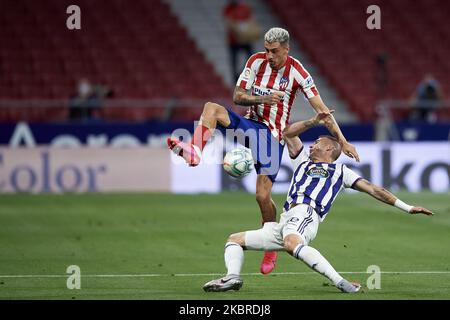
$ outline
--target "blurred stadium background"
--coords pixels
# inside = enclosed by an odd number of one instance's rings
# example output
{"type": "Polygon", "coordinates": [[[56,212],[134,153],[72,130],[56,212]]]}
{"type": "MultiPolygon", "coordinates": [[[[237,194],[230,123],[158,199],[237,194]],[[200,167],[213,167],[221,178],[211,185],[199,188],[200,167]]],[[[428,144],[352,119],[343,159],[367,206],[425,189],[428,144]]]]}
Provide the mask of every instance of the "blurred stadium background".
{"type": "MultiPolygon", "coordinates": [[[[123,161],[132,153],[113,150],[101,151],[90,148],[78,152],[51,150],[33,155],[34,164],[19,166],[16,160],[24,157],[26,150],[4,151],[3,174],[6,180],[2,191],[53,191],[52,184],[59,184],[59,191],[196,191],[218,192],[223,184],[218,167],[191,171],[170,167],[169,154],[165,148],[165,140],[177,127],[193,132],[193,121],[198,119],[205,102],[214,100],[242,113],[246,109],[232,104],[234,86],[223,11],[228,1],[160,0],[137,0],[131,5],[125,1],[77,1],[81,11],[81,30],[69,30],[66,26],[70,1],[42,0],[3,0],[0,16],[2,46],[0,52],[0,144],[6,147],[46,146],[61,147],[142,147],[143,158],[133,157],[134,165],[122,166],[123,161]],[[214,181],[197,179],[200,189],[178,183],[202,171],[208,176],[212,170],[216,172],[214,181]],[[120,169],[137,181],[122,182],[120,169]],[[102,164],[89,166],[91,159],[98,159],[102,164]],[[72,164],[65,164],[65,159],[77,160],[72,164]],[[137,171],[147,169],[145,177],[137,171]],[[152,166],[162,169],[151,173],[152,166]],[[82,94],[88,97],[80,103],[82,94]]],[[[263,50],[263,33],[273,26],[286,27],[292,35],[291,54],[301,60],[313,76],[327,105],[336,110],[335,115],[349,141],[371,146],[362,159],[369,162],[376,173],[369,176],[384,185],[414,190],[448,191],[448,170],[450,127],[450,31],[446,22],[450,8],[446,1],[378,1],[381,11],[381,30],[369,30],[366,25],[369,1],[247,0],[262,33],[253,46],[255,51],[263,50]],[[417,98],[418,85],[428,76],[434,78],[429,96],[417,98]],[[412,168],[404,168],[412,160],[412,168]]],[[[293,108],[291,121],[312,116],[312,108],[300,97],[293,108]]],[[[314,139],[321,130],[312,130],[303,136],[306,141],[314,139]]],[[[239,70],[248,58],[241,52],[239,70]]]]}
{"type": "MultiPolygon", "coordinates": [[[[95,215],[104,208],[102,204],[73,194],[111,192],[217,193],[240,190],[252,206],[254,223],[259,221],[257,207],[250,196],[254,189],[254,174],[242,180],[231,180],[216,163],[207,163],[191,170],[175,161],[165,146],[165,139],[176,129],[182,128],[192,132],[205,102],[216,101],[240,111],[245,109],[233,105],[232,94],[234,87],[226,38],[226,29],[222,13],[227,0],[76,0],[0,0],[0,190],[2,227],[5,240],[12,234],[35,237],[45,220],[32,220],[36,228],[9,215],[35,211],[52,220],[57,211],[87,200],[86,206],[79,208],[81,213],[95,215]],[[67,7],[74,4],[81,8],[81,30],[70,30],[66,27],[67,7]],[[21,193],[66,193],[67,201],[44,195],[41,201],[21,193]],[[80,105],[77,95],[84,90],[91,93],[88,104],[80,105]]],[[[328,0],[247,0],[262,31],[260,39],[254,44],[254,51],[263,51],[263,33],[273,26],[285,27],[291,34],[291,55],[299,59],[313,76],[325,103],[336,110],[335,115],[347,139],[356,144],[363,161],[359,164],[340,158],[366,177],[391,189],[418,192],[414,199],[432,207],[435,198],[425,192],[438,193],[439,199],[448,199],[439,205],[447,216],[450,185],[450,31],[448,25],[450,2],[443,0],[380,0],[376,1],[328,0]],[[416,99],[419,83],[431,74],[440,92],[428,101],[416,99]],[[366,8],[373,3],[381,7],[381,30],[368,30],[366,8]],[[418,106],[430,111],[425,116],[417,115],[418,106]]],[[[3,240],[2,261],[12,262],[1,274],[62,272],[60,266],[34,270],[22,255],[37,253],[31,243],[23,243],[18,237],[7,245],[3,240]]],[[[290,179],[290,164],[285,156],[285,165],[274,188],[280,207],[290,179]]],[[[312,116],[310,105],[300,97],[292,111],[291,122],[312,116]]],[[[165,214],[164,207],[154,193],[145,203],[151,216],[165,214]]],[[[29,297],[15,285],[1,297],[29,297]]],[[[205,158],[221,159],[222,154],[207,149],[205,158]]],[[[303,137],[311,142],[321,130],[312,130],[303,137]]],[[[186,196],[173,195],[172,199],[182,208],[186,196]]],[[[124,196],[129,205],[123,210],[132,210],[135,199],[124,196]]],[[[448,265],[448,256],[439,260],[438,268],[448,265]]],[[[447,217],[443,227],[442,234],[449,231],[447,217]]],[[[39,297],[51,297],[51,292],[44,291],[39,297]]],[[[218,229],[223,235],[236,230],[218,229]]],[[[58,227],[64,228],[70,221],[61,222],[58,227]]],[[[164,269],[150,266],[155,273],[164,269]]],[[[207,215],[197,220],[207,223],[207,215]]],[[[241,55],[241,68],[247,57],[241,55]]],[[[146,296],[156,299],[158,292],[146,296]]],[[[171,269],[164,271],[178,273],[182,271],[171,269]]],[[[222,243],[216,243],[220,254],[222,243]]],[[[197,221],[194,213],[188,218],[197,221]]],[[[48,253],[48,262],[54,258],[48,253]]]]}

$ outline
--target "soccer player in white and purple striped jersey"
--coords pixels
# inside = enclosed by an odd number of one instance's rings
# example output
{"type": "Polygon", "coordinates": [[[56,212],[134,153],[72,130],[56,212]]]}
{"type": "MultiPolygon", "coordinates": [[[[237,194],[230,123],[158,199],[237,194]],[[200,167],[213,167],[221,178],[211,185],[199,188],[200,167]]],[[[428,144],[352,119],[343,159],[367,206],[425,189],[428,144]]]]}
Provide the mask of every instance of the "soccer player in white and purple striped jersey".
{"type": "MultiPolygon", "coordinates": [[[[244,145],[251,149],[255,162],[255,169],[258,175],[256,181],[256,200],[259,205],[263,222],[276,222],[276,209],[271,196],[272,188],[278,173],[285,144],[282,133],[288,124],[292,107],[297,96],[302,95],[317,113],[330,111],[323,101],[311,75],[303,66],[300,61],[289,55],[289,48],[290,36],[287,30],[280,28],[272,28],[264,35],[264,46],[265,52],[257,52],[249,58],[236,84],[233,96],[233,100],[235,104],[248,107],[247,113],[244,117],[221,105],[210,102],[206,103],[197,126],[191,143],[183,142],[174,137],[167,140],[168,146],[176,155],[183,157],[190,166],[196,166],[200,163],[202,151],[216,128],[224,133],[228,130],[250,132],[258,132],[257,136],[250,139],[253,143],[244,145]]],[[[347,141],[336,122],[326,122],[327,129],[339,140],[344,154],[359,161],[359,156],[354,146],[347,141]]],[[[260,270],[264,274],[270,273],[275,267],[277,252],[267,251],[264,255],[260,270]]]]}
{"type": "Polygon", "coordinates": [[[340,275],[320,252],[308,244],[316,237],[320,221],[324,220],[330,209],[333,202],[340,191],[344,188],[351,188],[368,194],[378,200],[396,207],[411,214],[421,213],[427,215],[433,215],[431,211],[425,208],[411,206],[401,201],[390,192],[381,187],[374,185],[361,177],[343,164],[333,163],[341,155],[341,147],[336,138],[329,136],[321,136],[310,146],[308,155],[298,135],[313,126],[334,120],[331,113],[318,113],[315,118],[305,121],[297,122],[287,127],[283,133],[294,168],[294,172],[285,205],[279,223],[267,221],[261,229],[237,233],[230,235],[225,246],[225,262],[227,269],[227,273],[225,277],[207,282],[202,289],[206,291],[223,291],[240,289],[243,283],[240,273],[244,258],[243,250],[271,250],[276,251],[285,250],[295,258],[302,261],[314,270],[328,278],[337,288],[346,293],[354,293],[360,291],[360,284],[349,282],[340,275]]]}

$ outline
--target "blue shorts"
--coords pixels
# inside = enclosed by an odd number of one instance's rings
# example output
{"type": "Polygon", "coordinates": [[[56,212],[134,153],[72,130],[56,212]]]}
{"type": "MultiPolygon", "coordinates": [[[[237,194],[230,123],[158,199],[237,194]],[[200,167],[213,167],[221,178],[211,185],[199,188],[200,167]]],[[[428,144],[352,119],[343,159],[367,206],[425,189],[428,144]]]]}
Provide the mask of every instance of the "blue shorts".
{"type": "Polygon", "coordinates": [[[225,137],[229,137],[230,133],[233,137],[233,140],[250,149],[255,160],[256,158],[255,167],[257,174],[268,176],[272,182],[274,182],[279,171],[284,147],[271,133],[269,129],[265,124],[245,118],[228,109],[227,109],[231,124],[226,128],[218,124],[217,129],[219,129],[225,137]]]}

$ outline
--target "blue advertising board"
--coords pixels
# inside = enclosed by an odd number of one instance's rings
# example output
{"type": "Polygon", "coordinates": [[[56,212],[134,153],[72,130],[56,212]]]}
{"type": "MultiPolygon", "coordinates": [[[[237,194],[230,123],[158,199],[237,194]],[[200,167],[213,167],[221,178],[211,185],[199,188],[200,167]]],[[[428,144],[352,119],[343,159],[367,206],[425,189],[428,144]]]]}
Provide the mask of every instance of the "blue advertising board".
{"type": "MultiPolygon", "coordinates": [[[[66,123],[62,124],[56,123],[33,123],[0,124],[0,145],[13,147],[22,146],[48,145],[53,146],[138,146],[143,145],[156,146],[164,144],[165,138],[173,133],[177,129],[192,133],[194,129],[194,122],[169,123],[156,121],[143,123],[66,123]]],[[[397,133],[394,140],[399,141],[444,141],[450,138],[450,124],[437,124],[399,124],[395,126],[397,133]]],[[[373,141],[375,137],[375,129],[373,124],[344,124],[339,125],[347,139],[352,142],[361,141],[373,141]]],[[[321,134],[329,134],[325,127],[315,127],[302,134],[302,141],[313,141],[321,134]]]]}

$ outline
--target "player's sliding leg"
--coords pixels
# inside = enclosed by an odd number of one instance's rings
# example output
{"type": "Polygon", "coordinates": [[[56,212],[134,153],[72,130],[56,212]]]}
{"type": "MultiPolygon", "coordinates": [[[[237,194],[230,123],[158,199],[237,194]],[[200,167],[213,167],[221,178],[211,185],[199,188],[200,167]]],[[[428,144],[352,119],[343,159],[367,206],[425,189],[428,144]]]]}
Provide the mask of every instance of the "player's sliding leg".
{"type": "Polygon", "coordinates": [[[360,285],[356,283],[351,283],[342,277],[332,266],[325,257],[322,256],[319,251],[309,246],[303,244],[303,240],[297,234],[289,234],[284,239],[284,245],[287,252],[297,259],[302,261],[314,270],[328,278],[337,288],[346,293],[355,293],[359,291],[360,285]]]}
{"type": "Polygon", "coordinates": [[[228,127],[231,121],[230,121],[228,113],[225,107],[215,103],[207,102],[204,107],[203,111],[198,124],[194,131],[194,135],[190,143],[182,142],[172,138],[168,138],[167,142],[170,149],[176,154],[184,158],[190,166],[197,166],[200,162],[202,152],[207,142],[211,137],[218,123],[223,126],[228,127]]]}
{"type": "Polygon", "coordinates": [[[242,279],[240,277],[241,270],[244,260],[243,246],[245,242],[245,233],[244,232],[236,234],[230,236],[225,246],[225,251],[224,255],[225,263],[227,269],[227,273],[225,277],[207,282],[203,287],[204,291],[209,292],[219,292],[231,290],[238,290],[242,287],[243,283],[242,279]]]}
{"type": "MultiPolygon", "coordinates": [[[[256,188],[256,199],[258,203],[262,215],[263,225],[267,222],[276,222],[276,207],[271,197],[271,192],[273,183],[268,176],[262,175],[258,175],[257,179],[256,188]]],[[[260,272],[263,274],[267,274],[273,271],[275,267],[277,256],[277,251],[265,251],[263,259],[260,266],[260,272]]]]}

